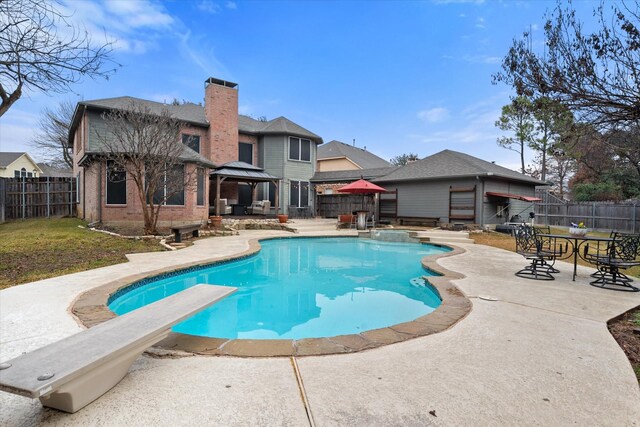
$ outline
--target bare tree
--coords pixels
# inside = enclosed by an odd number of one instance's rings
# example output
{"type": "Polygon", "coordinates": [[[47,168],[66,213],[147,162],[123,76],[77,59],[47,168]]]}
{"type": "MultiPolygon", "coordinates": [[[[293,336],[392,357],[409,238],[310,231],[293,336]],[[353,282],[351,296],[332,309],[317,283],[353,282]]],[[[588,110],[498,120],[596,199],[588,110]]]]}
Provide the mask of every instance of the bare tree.
{"type": "Polygon", "coordinates": [[[187,125],[171,116],[167,109],[163,109],[159,114],[136,102],[131,102],[126,108],[103,113],[106,131],[95,131],[107,162],[108,172],[107,178],[113,182],[130,179],[134,182],[142,209],[145,233],[156,234],[159,215],[161,207],[176,198],[184,197],[185,192],[193,190],[196,185],[196,171],[188,171],[184,162],[184,153],[189,149],[181,141],[181,132],[187,125]]]}
{"type": "Polygon", "coordinates": [[[520,157],[521,165],[521,173],[525,175],[526,171],[524,153],[525,147],[533,144],[535,127],[533,117],[533,109],[531,101],[525,97],[520,96],[513,99],[511,103],[502,107],[502,113],[499,119],[494,124],[502,130],[512,132],[514,136],[508,136],[500,137],[497,141],[498,145],[518,153],[520,157]]]}
{"type": "Polygon", "coordinates": [[[33,0],[0,0],[0,116],[7,112],[12,105],[20,98],[26,89],[35,89],[50,93],[64,93],[70,90],[70,85],[79,81],[85,76],[107,78],[115,69],[103,69],[106,64],[113,65],[110,59],[113,47],[113,40],[95,44],[86,30],[70,24],[69,17],[63,14],[58,3],[49,1],[33,0]]]}
{"type": "Polygon", "coordinates": [[[60,167],[73,168],[73,156],[72,147],[68,145],[69,130],[74,111],[74,104],[70,101],[61,101],[55,109],[47,107],[43,109],[41,118],[40,118],[37,132],[29,144],[39,152],[45,161],[52,166],[60,167]]]}
{"type": "Polygon", "coordinates": [[[593,11],[600,28],[591,33],[585,33],[583,25],[576,15],[572,4],[558,1],[556,9],[548,16],[544,27],[545,45],[543,52],[536,52],[530,33],[524,33],[522,38],[514,41],[502,64],[502,71],[493,75],[493,83],[504,82],[514,87],[518,95],[531,97],[548,96],[569,107],[580,121],[591,123],[601,131],[640,120],[640,17],[640,7],[637,1],[603,2],[593,11]]]}

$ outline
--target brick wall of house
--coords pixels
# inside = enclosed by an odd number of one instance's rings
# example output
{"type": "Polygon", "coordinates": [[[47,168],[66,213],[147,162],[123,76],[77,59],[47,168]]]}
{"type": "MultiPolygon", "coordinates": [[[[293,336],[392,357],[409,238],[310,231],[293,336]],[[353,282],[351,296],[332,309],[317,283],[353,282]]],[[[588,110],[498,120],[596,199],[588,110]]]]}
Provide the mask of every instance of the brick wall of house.
{"type": "MultiPolygon", "coordinates": [[[[206,202],[206,196],[208,189],[208,180],[205,179],[205,206],[196,206],[196,199],[197,195],[195,183],[190,187],[185,188],[185,204],[182,206],[162,206],[160,210],[159,220],[169,224],[192,222],[198,222],[208,217],[208,210],[206,202]]],[[[130,177],[127,177],[127,205],[106,205],[106,186],[103,185],[101,201],[103,208],[102,221],[106,222],[125,221],[134,222],[139,221],[143,221],[142,206],[135,183],[130,177]]],[[[186,165],[186,173],[191,174],[195,178],[195,170],[196,166],[192,164],[186,165]]],[[[103,175],[103,183],[106,177],[103,175]]],[[[104,165],[102,169],[104,174],[104,165]]]]}
{"type": "Polygon", "coordinates": [[[208,155],[203,154],[217,164],[223,164],[228,162],[237,160],[238,156],[238,92],[236,89],[224,86],[214,83],[209,83],[205,89],[205,114],[210,124],[209,133],[210,150],[208,155]]]}

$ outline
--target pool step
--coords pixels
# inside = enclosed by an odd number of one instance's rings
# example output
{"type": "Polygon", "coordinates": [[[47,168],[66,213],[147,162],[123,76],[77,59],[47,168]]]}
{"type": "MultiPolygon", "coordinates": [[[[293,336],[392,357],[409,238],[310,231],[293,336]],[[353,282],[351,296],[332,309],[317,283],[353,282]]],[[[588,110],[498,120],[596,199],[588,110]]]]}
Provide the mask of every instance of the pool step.
{"type": "Polygon", "coordinates": [[[460,243],[474,243],[474,240],[470,239],[468,232],[458,231],[432,230],[434,231],[421,231],[413,232],[413,237],[419,238],[422,243],[427,243],[444,244],[449,243],[453,244],[460,243]]]}

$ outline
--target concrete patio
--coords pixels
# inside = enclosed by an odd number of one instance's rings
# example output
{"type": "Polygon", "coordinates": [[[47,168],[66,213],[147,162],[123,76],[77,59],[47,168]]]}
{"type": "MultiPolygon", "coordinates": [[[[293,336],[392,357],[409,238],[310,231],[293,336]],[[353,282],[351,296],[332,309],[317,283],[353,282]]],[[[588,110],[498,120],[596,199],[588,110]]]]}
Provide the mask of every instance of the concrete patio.
{"type": "MultiPolygon", "coordinates": [[[[460,242],[466,253],[438,260],[443,267],[463,274],[467,277],[453,282],[471,299],[474,308],[467,317],[445,332],[353,354],[296,358],[242,358],[193,356],[178,358],[139,357],[124,380],[98,400],[74,415],[43,408],[38,401],[0,392],[0,426],[60,425],[69,426],[104,425],[208,425],[369,426],[587,425],[640,426],[640,390],[627,358],[607,330],[605,321],[640,304],[640,295],[595,288],[587,285],[591,269],[579,266],[577,282],[571,282],[572,264],[558,263],[561,271],[551,283],[517,278],[513,273],[527,262],[520,256],[503,250],[460,242]]],[[[67,310],[80,293],[118,278],[213,257],[224,257],[248,249],[248,240],[263,236],[291,235],[280,231],[244,231],[239,235],[198,240],[193,246],[179,251],[131,255],[128,263],[17,286],[0,292],[0,362],[82,330],[67,310]]],[[[336,235],[356,234],[348,230],[335,230],[335,220],[293,220],[292,225],[303,235],[336,235]]]]}

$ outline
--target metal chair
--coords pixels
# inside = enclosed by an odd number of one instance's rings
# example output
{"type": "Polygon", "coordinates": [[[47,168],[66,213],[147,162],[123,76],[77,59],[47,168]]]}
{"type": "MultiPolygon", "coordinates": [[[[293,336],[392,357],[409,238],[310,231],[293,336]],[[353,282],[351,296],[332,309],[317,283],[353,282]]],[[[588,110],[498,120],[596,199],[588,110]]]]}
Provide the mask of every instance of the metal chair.
{"type": "Polygon", "coordinates": [[[552,273],[559,272],[553,266],[556,258],[561,256],[563,252],[561,245],[557,245],[554,238],[542,238],[536,231],[533,227],[527,226],[521,226],[516,229],[514,233],[516,244],[516,252],[532,262],[514,275],[528,279],[543,280],[554,280],[552,273]]]}
{"type": "Polygon", "coordinates": [[[594,286],[615,290],[635,292],[640,291],[640,288],[631,285],[632,279],[620,271],[632,267],[640,265],[640,234],[628,234],[615,232],[611,234],[613,239],[607,246],[606,254],[593,255],[589,261],[596,263],[597,271],[591,275],[597,279],[589,283],[594,286]]]}

